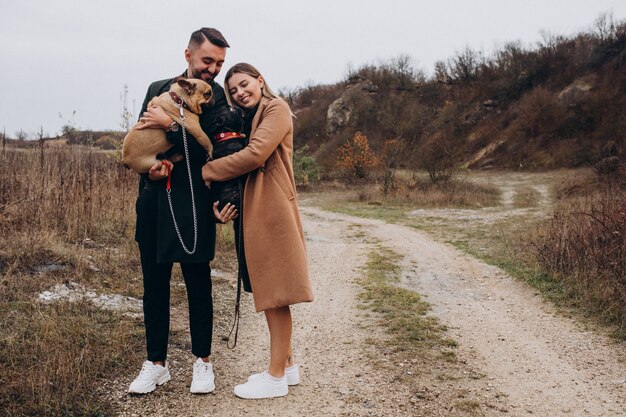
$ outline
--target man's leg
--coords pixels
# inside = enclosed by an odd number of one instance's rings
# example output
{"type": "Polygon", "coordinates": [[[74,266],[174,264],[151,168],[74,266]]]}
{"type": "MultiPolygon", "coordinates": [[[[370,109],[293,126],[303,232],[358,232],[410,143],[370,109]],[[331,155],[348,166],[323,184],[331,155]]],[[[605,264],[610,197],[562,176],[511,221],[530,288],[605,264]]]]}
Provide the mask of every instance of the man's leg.
{"type": "Polygon", "coordinates": [[[156,239],[144,240],[139,244],[144,286],[143,304],[146,339],[147,358],[142,367],[140,374],[130,385],[129,393],[142,394],[152,392],[156,387],[169,381],[171,377],[166,363],[169,326],[169,308],[171,263],[163,264],[156,264],[156,239]]]}
{"type": "Polygon", "coordinates": [[[190,330],[192,342],[192,352],[196,357],[203,358],[207,358],[211,353],[212,336],[213,326],[213,307],[212,294],[211,271],[209,263],[181,263],[181,267],[187,290],[189,309],[190,330]]]}
{"type": "Polygon", "coordinates": [[[170,280],[172,267],[172,263],[156,263],[156,240],[139,244],[143,276],[144,294],[143,299],[144,321],[146,336],[147,360],[154,362],[164,362],[167,356],[167,350],[169,326],[170,280]]]}
{"type": "Polygon", "coordinates": [[[193,367],[193,376],[190,391],[196,394],[203,394],[210,393],[215,389],[213,367],[209,360],[211,350],[213,323],[212,289],[209,262],[204,263],[182,263],[181,267],[186,285],[188,297],[191,340],[192,338],[192,353],[198,357],[193,367]]]}

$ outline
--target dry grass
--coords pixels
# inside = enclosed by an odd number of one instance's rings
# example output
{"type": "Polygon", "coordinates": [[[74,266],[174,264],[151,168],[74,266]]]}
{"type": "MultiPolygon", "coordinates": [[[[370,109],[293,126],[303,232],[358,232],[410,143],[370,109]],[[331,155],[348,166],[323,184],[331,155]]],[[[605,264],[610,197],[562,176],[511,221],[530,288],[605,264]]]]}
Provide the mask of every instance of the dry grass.
{"type": "Polygon", "coordinates": [[[137,176],[119,165],[111,154],[79,146],[58,149],[24,150],[7,149],[2,159],[0,194],[0,226],[5,230],[28,230],[38,233],[42,231],[55,231],[67,241],[78,241],[88,237],[94,240],[116,241],[121,236],[129,233],[134,224],[133,204],[137,193],[137,176]]]}
{"type": "Polygon", "coordinates": [[[541,194],[535,189],[531,187],[524,187],[517,190],[516,191],[513,198],[513,206],[516,208],[520,208],[537,207],[541,199],[541,194]]]}
{"type": "Polygon", "coordinates": [[[580,306],[588,310],[595,311],[600,318],[609,323],[617,325],[617,334],[626,335],[626,193],[618,187],[606,187],[583,196],[569,200],[556,209],[553,217],[542,227],[538,229],[533,240],[536,248],[537,259],[542,267],[562,283],[572,299],[580,306]]]}
{"type": "Polygon", "coordinates": [[[494,406],[494,400],[479,394],[486,384],[484,379],[456,356],[457,343],[448,337],[446,329],[437,319],[429,314],[430,306],[414,291],[398,287],[395,283],[399,281],[401,269],[398,263],[401,259],[398,254],[379,244],[370,252],[361,283],[364,290],[359,296],[363,303],[362,308],[369,310],[378,318],[379,325],[385,328],[390,336],[388,340],[372,339],[371,343],[376,345],[380,352],[379,356],[370,358],[374,366],[390,376],[397,388],[405,391],[408,410],[419,416],[426,410],[430,415],[465,416],[477,416],[484,415],[484,410],[494,406]]]}
{"type": "MultiPolygon", "coordinates": [[[[51,147],[26,149],[6,148],[0,155],[0,232],[4,236],[0,241],[0,384],[0,415],[13,416],[86,416],[111,415],[110,401],[96,394],[95,388],[103,381],[127,373],[130,365],[137,366],[144,355],[144,333],[142,320],[114,312],[99,310],[88,302],[43,304],[37,301],[37,294],[56,284],[68,281],[77,282],[100,293],[115,293],[139,298],[143,295],[138,251],[134,239],[135,210],[134,205],[138,189],[137,175],[120,166],[112,153],[76,145],[69,147],[51,147]],[[37,267],[56,265],[60,270],[41,273],[37,267]]],[[[214,266],[231,270],[234,247],[231,225],[219,227],[218,259],[214,266]]],[[[184,302],[184,288],[172,285],[172,305],[184,302]]],[[[175,267],[173,280],[179,279],[180,271],[175,267]]]]}
{"type": "Polygon", "coordinates": [[[115,292],[138,297],[137,274],[128,273],[138,268],[137,255],[132,240],[134,221],[133,203],[137,192],[137,177],[119,166],[113,156],[88,148],[76,146],[63,148],[43,148],[27,150],[8,148],[1,155],[0,176],[0,232],[5,238],[0,241],[0,308],[3,319],[0,323],[0,407],[6,415],[106,415],[109,409],[106,401],[96,397],[94,387],[101,378],[119,373],[142,352],[143,329],[140,322],[117,313],[100,311],[88,302],[74,303],[63,302],[45,305],[36,300],[36,295],[53,284],[69,280],[81,283],[102,292],[115,292]],[[63,269],[55,272],[37,272],[37,266],[56,265],[63,269]]]}
{"type": "Polygon", "coordinates": [[[464,179],[458,179],[440,183],[433,183],[421,176],[406,178],[398,176],[395,181],[393,186],[385,196],[381,185],[374,183],[350,183],[332,182],[322,183],[307,189],[307,195],[325,195],[329,192],[333,193],[333,200],[322,197],[321,202],[325,208],[342,211],[347,210],[352,212],[356,209],[368,211],[368,207],[374,211],[378,206],[384,211],[404,212],[409,209],[422,208],[450,207],[461,208],[479,208],[497,205],[500,197],[500,190],[494,186],[482,184],[464,179]],[[336,196],[338,190],[342,196],[336,196]]]}

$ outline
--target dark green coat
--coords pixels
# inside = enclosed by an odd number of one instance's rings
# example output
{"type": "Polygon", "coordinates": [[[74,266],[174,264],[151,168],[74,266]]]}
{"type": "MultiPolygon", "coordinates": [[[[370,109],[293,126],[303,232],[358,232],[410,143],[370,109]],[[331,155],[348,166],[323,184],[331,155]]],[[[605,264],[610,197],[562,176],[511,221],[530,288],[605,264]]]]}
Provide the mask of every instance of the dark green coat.
{"type": "MultiPolygon", "coordinates": [[[[177,236],[171,214],[165,189],[166,180],[150,181],[147,174],[140,175],[139,194],[136,204],[137,221],[135,238],[140,245],[145,241],[157,239],[157,262],[207,262],[213,259],[215,252],[215,220],[212,210],[213,199],[202,178],[201,169],[206,161],[206,152],[187,131],[187,141],[197,220],[197,243],[195,252],[192,256],[185,252],[177,236]]],[[[184,244],[190,251],[193,247],[194,235],[190,187],[186,162],[184,158],[175,164],[171,179],[171,196],[174,213],[184,244]]],[[[214,104],[200,115],[200,124],[206,132],[214,122],[214,116],[219,108],[227,105],[223,88],[213,81],[211,85],[214,93],[214,104]]],[[[168,90],[174,78],[155,82],[150,85],[141,109],[140,115],[144,113],[150,100],[168,90]]],[[[184,156],[182,128],[176,132],[168,133],[168,139],[175,145],[169,153],[178,153],[184,156]]]]}

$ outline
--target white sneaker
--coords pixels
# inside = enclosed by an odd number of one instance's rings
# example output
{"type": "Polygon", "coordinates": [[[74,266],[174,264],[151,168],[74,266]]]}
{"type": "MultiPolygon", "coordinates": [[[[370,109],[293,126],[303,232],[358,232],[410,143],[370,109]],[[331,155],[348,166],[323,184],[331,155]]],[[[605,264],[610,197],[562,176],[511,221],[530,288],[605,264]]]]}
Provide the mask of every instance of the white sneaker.
{"type": "Polygon", "coordinates": [[[282,397],[288,395],[288,390],[287,377],[277,378],[273,377],[266,371],[253,378],[249,379],[246,383],[235,386],[234,391],[235,395],[241,398],[248,399],[262,399],[267,398],[282,397]]]}
{"type": "Polygon", "coordinates": [[[138,377],[130,384],[128,393],[143,394],[151,392],[155,390],[157,385],[161,385],[169,381],[171,377],[166,361],[165,366],[163,366],[149,361],[145,361],[138,377]]]}
{"type": "Polygon", "coordinates": [[[211,393],[215,388],[213,366],[211,362],[205,362],[199,357],[193,365],[193,377],[190,389],[191,393],[200,394],[211,393]]]}
{"type": "MultiPolygon", "coordinates": [[[[285,374],[287,378],[287,384],[290,386],[294,386],[299,384],[300,380],[299,365],[295,364],[290,367],[285,368],[285,374]]],[[[256,373],[258,374],[253,374],[249,376],[248,381],[260,377],[263,373],[256,373]]]]}

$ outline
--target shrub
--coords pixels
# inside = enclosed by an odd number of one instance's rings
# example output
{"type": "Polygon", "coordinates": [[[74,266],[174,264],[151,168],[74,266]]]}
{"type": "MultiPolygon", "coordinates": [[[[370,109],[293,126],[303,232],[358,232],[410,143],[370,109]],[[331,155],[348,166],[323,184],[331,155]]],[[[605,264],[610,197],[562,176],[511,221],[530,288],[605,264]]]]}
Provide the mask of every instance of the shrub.
{"type": "Polygon", "coordinates": [[[541,265],[558,279],[564,282],[567,289],[587,308],[601,311],[604,318],[613,323],[617,324],[621,333],[626,332],[626,194],[609,186],[605,191],[589,195],[582,199],[576,200],[556,211],[553,217],[543,228],[535,242],[536,254],[541,265]]]}
{"type": "Polygon", "coordinates": [[[363,179],[367,176],[370,171],[376,168],[379,164],[379,160],[370,147],[368,138],[360,132],[357,132],[354,137],[347,141],[344,145],[339,148],[339,154],[337,162],[339,167],[345,169],[351,177],[363,179]]]}
{"type": "Polygon", "coordinates": [[[450,139],[444,138],[441,133],[437,133],[419,149],[416,157],[418,168],[426,170],[432,183],[436,183],[440,182],[445,183],[452,179],[457,170],[456,158],[456,153],[455,148],[450,139]]]}
{"type": "Polygon", "coordinates": [[[398,139],[389,139],[384,142],[381,158],[383,170],[383,192],[385,196],[388,194],[389,190],[393,187],[395,179],[395,170],[397,167],[398,161],[405,149],[405,143],[398,139]]]}
{"type": "Polygon", "coordinates": [[[308,144],[295,151],[293,159],[294,174],[296,185],[302,186],[306,186],[313,182],[317,182],[320,180],[321,170],[314,157],[305,155],[309,150],[308,144]]]}

